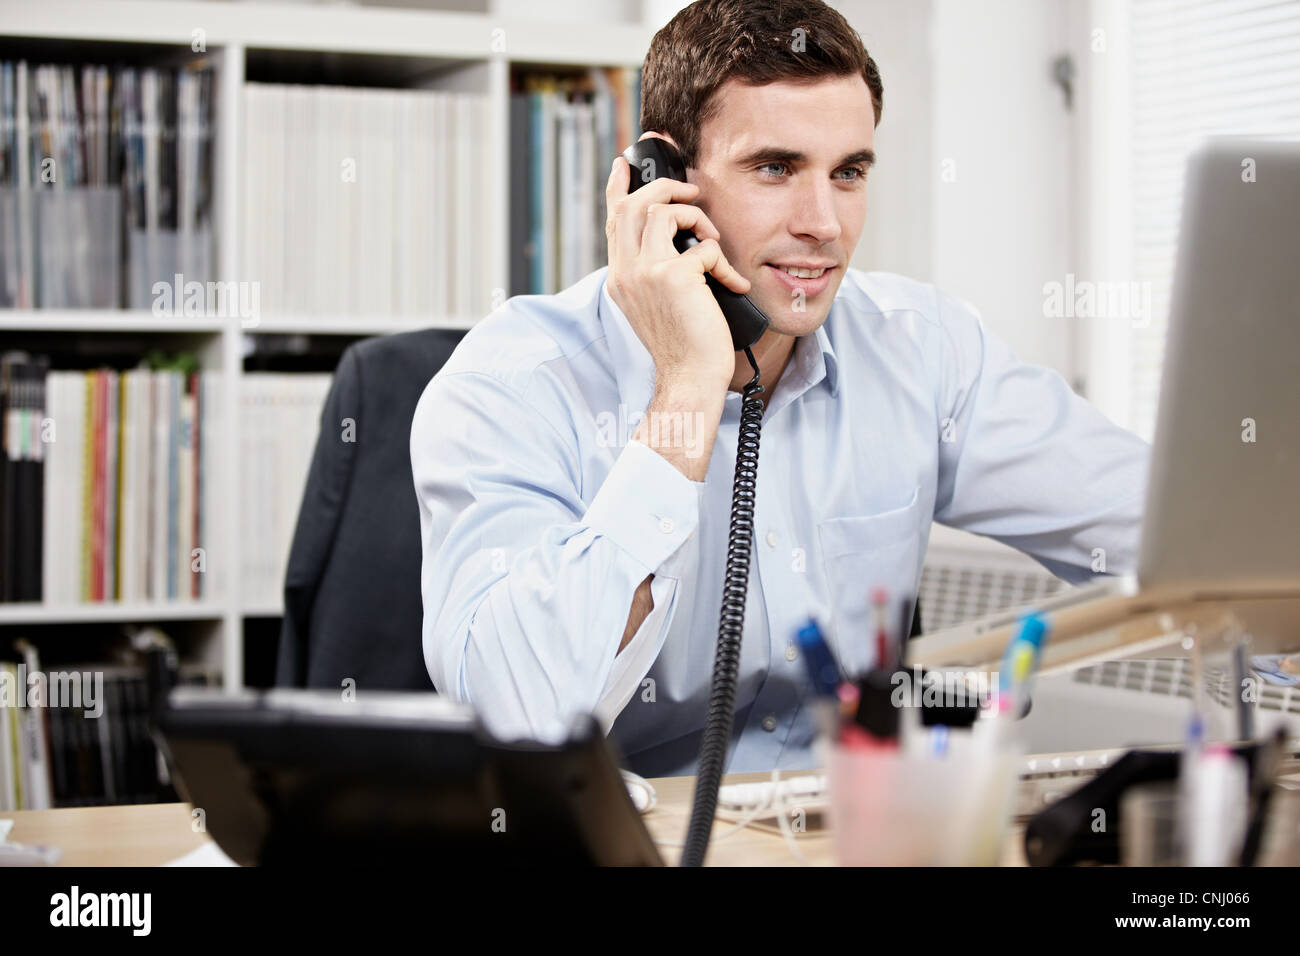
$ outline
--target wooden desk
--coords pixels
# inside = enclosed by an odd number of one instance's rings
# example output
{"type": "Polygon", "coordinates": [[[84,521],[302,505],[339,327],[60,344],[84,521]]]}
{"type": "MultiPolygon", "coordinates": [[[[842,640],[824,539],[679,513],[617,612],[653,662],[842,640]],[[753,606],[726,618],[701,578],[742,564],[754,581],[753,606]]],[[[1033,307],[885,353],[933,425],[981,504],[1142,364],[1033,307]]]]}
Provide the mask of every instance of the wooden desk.
{"type": "Polygon", "coordinates": [[[15,821],[8,837],[9,842],[53,846],[62,850],[60,866],[156,866],[175,859],[211,841],[206,833],[194,832],[191,827],[190,805],[185,803],[167,803],[9,812],[0,815],[15,821]]]}
{"type": "MultiPolygon", "coordinates": [[[[211,841],[207,834],[193,831],[189,804],[173,803],[11,812],[0,815],[15,821],[8,838],[11,842],[55,846],[63,851],[59,866],[157,866],[182,856],[211,841]]],[[[676,864],[681,849],[663,844],[681,842],[686,834],[694,777],[676,777],[651,780],[658,794],[657,806],[643,818],[667,863],[676,864]]],[[[770,865],[800,865],[778,830],[749,826],[710,846],[707,861],[710,866],[770,865]]],[[[834,865],[834,854],[828,830],[811,829],[798,837],[797,847],[810,865],[834,865]]],[[[1020,827],[1015,827],[1009,835],[1003,858],[1003,865],[1024,865],[1020,827]]],[[[727,783],[770,779],[769,773],[727,775],[727,783]]],[[[714,824],[715,836],[731,828],[731,824],[721,819],[714,824]]]]}
{"type": "MultiPolygon", "coordinates": [[[[717,837],[732,828],[732,823],[718,818],[714,824],[712,841],[706,858],[707,866],[835,866],[833,843],[829,828],[812,828],[796,837],[796,846],[804,857],[802,861],[794,854],[776,825],[750,825],[717,842],[717,837]]],[[[681,852],[680,848],[664,844],[683,842],[688,824],[695,777],[685,776],[650,780],[658,795],[658,802],[654,810],[644,817],[648,829],[655,840],[666,863],[676,866],[681,852]]],[[[1001,866],[1027,866],[1023,849],[1023,825],[1012,824],[1004,841],[1001,866]]],[[[772,779],[769,772],[726,775],[724,783],[758,782],[772,779]]]]}

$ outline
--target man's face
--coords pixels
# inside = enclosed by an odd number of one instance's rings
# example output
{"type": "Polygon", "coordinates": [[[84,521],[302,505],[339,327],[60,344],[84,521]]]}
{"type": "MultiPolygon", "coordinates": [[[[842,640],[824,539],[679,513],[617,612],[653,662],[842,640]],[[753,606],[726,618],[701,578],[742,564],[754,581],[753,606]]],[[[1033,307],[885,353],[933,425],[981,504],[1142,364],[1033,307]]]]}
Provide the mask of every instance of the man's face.
{"type": "Polygon", "coordinates": [[[772,330],[796,337],[813,331],[824,322],[864,225],[866,210],[866,174],[873,156],[874,111],[865,81],[857,75],[825,78],[809,83],[778,82],[757,86],[730,80],[716,92],[718,110],[702,129],[697,166],[688,171],[688,180],[701,186],[697,203],[720,231],[722,251],[734,267],[753,283],[748,294],[770,318],[772,330]],[[784,268],[811,267],[812,278],[798,278],[784,268]]]}

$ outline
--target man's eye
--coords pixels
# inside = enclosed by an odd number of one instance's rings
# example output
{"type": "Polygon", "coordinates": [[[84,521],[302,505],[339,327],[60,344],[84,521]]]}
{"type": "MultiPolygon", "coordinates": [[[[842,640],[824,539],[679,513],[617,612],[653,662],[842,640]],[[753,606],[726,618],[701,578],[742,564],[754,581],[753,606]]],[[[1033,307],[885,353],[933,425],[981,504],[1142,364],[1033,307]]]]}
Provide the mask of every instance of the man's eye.
{"type": "Polygon", "coordinates": [[[860,166],[842,168],[839,173],[850,173],[854,175],[843,177],[843,181],[850,182],[856,182],[865,179],[866,175],[866,169],[860,166]]]}
{"type": "Polygon", "coordinates": [[[759,167],[759,171],[771,178],[780,178],[788,169],[788,165],[782,162],[770,162],[759,167]],[[783,172],[772,173],[766,172],[775,169],[783,172]]]}

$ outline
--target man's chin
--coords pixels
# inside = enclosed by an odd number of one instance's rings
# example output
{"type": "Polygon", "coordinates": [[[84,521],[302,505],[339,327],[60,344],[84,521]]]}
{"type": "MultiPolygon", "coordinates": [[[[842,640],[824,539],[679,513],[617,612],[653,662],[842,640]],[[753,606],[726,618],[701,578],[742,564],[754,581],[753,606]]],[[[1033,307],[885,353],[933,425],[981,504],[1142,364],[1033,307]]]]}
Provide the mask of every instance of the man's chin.
{"type": "Polygon", "coordinates": [[[829,312],[834,298],[842,279],[843,269],[837,269],[828,286],[815,296],[805,297],[786,296],[780,292],[772,294],[770,289],[763,289],[761,294],[755,295],[755,290],[751,289],[750,295],[754,302],[769,317],[771,329],[784,335],[799,336],[813,332],[823,324],[829,312]]]}
{"type": "MultiPolygon", "coordinates": [[[[779,333],[796,337],[813,332],[823,324],[828,314],[833,295],[827,293],[825,302],[806,302],[802,310],[795,307],[789,302],[782,302],[775,306],[762,302],[755,302],[770,319],[770,329],[779,333]]],[[[817,296],[819,301],[824,296],[817,296]]]]}

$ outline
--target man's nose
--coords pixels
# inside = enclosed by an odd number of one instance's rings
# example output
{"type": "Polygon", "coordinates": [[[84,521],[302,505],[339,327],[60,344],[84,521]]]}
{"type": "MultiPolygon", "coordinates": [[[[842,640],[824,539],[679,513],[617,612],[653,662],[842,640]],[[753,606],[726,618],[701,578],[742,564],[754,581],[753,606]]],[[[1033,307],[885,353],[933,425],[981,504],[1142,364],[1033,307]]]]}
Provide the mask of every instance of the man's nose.
{"type": "Polygon", "coordinates": [[[793,235],[823,244],[835,241],[842,233],[834,199],[834,184],[819,178],[808,178],[794,194],[795,207],[791,214],[790,230],[793,235]]]}

